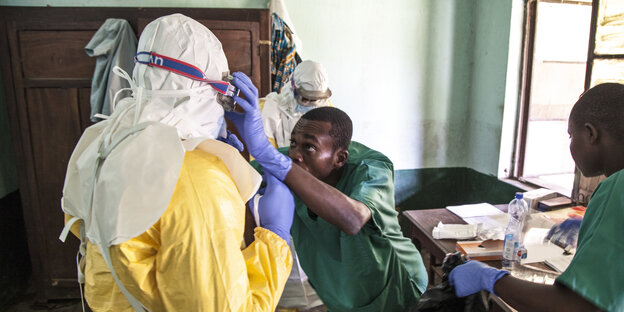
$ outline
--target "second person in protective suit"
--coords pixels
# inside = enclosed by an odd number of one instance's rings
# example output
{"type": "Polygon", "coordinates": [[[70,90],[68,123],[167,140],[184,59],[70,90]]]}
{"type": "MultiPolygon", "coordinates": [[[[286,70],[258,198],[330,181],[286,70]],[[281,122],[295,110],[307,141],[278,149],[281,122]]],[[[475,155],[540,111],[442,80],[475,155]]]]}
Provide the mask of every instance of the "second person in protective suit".
{"type": "Polygon", "coordinates": [[[284,147],[290,145],[290,133],[301,116],[308,111],[317,107],[331,106],[330,98],[332,93],[328,86],[329,82],[326,71],[322,64],[310,60],[306,60],[296,66],[289,83],[287,83],[281,88],[280,93],[273,92],[268,94],[259,104],[262,110],[262,117],[264,125],[265,133],[272,145],[276,147],[284,147]]]}

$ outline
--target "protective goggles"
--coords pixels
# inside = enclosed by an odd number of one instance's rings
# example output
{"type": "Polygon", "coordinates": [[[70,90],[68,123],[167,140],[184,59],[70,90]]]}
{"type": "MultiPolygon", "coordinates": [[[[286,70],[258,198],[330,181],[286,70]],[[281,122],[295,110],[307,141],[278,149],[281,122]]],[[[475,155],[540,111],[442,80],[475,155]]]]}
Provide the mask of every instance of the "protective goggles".
{"type": "Polygon", "coordinates": [[[204,73],[198,68],[192,65],[182,61],[159,54],[152,52],[138,52],[134,58],[135,62],[155,67],[161,68],[194,80],[208,83],[213,89],[217,91],[217,100],[220,105],[222,105],[225,111],[234,111],[235,103],[233,96],[238,96],[240,90],[231,83],[232,77],[229,72],[224,72],[222,76],[222,81],[218,81],[206,79],[204,73]]]}
{"type": "Polygon", "coordinates": [[[301,90],[298,91],[298,90],[295,85],[293,79],[291,79],[291,83],[294,96],[295,100],[301,105],[307,107],[314,107],[319,106],[323,104],[327,101],[327,98],[317,98],[315,99],[307,97],[302,94],[301,90]]]}

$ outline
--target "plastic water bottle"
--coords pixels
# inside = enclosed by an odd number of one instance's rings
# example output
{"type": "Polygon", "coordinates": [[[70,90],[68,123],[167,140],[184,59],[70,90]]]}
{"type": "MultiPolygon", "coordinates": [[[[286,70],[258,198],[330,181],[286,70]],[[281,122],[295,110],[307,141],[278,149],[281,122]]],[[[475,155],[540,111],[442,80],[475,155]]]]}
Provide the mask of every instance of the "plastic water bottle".
{"type": "Polygon", "coordinates": [[[502,265],[504,269],[512,271],[515,262],[519,264],[520,260],[518,254],[519,249],[523,247],[522,242],[523,242],[522,238],[525,219],[528,213],[528,204],[523,198],[523,193],[516,193],[514,199],[509,203],[508,208],[509,222],[505,231],[505,237],[504,241],[502,265]]]}

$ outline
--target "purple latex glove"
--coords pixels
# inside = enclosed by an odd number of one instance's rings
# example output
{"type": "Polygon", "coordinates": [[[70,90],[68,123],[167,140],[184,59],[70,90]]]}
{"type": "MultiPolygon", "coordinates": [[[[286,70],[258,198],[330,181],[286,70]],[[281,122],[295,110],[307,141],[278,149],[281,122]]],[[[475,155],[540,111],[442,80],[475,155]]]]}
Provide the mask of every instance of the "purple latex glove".
{"type": "Polygon", "coordinates": [[[226,138],[218,137],[217,140],[221,141],[235,148],[241,153],[244,149],[243,143],[238,139],[236,135],[232,133],[228,130],[226,130],[227,132],[227,136],[226,138]]]}
{"type": "MultiPolygon", "coordinates": [[[[266,183],[266,187],[259,190],[262,195],[258,202],[258,214],[260,226],[273,232],[282,238],[288,243],[290,242],[290,230],[292,225],[294,214],[294,201],[293,196],[288,187],[271,174],[265,171],[263,178],[266,183]]],[[[250,208],[255,217],[254,210],[255,212],[254,200],[250,200],[250,208]]]]}
{"type": "Polygon", "coordinates": [[[225,112],[226,116],[234,123],[246,145],[249,152],[262,167],[271,173],[282,182],[292,167],[292,160],[279,152],[271,145],[266,136],[264,131],[261,114],[258,105],[258,91],[249,78],[244,74],[240,72],[234,72],[232,82],[244,94],[247,100],[236,96],[232,97],[246,113],[230,112],[225,112]]]}
{"type": "Polygon", "coordinates": [[[482,290],[486,290],[494,294],[494,284],[501,278],[510,272],[496,269],[478,261],[472,260],[456,267],[449,273],[449,284],[455,287],[455,292],[458,297],[464,297],[478,292],[482,290]]]}

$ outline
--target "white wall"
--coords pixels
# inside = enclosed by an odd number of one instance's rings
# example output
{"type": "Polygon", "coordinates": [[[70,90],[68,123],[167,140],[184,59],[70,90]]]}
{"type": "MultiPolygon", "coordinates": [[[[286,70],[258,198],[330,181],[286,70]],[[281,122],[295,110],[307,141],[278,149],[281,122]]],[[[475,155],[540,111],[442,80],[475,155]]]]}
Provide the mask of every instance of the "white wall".
{"type": "Polygon", "coordinates": [[[427,42],[430,37],[428,26],[431,1],[395,0],[391,1],[359,0],[344,1],[326,0],[310,1],[286,0],[286,4],[292,21],[303,42],[302,59],[314,59],[324,64],[327,69],[333,94],[332,99],[333,104],[347,112],[354,122],[354,139],[383,152],[392,159],[397,169],[419,167],[423,162],[421,150],[422,143],[419,127],[423,114],[425,72],[427,65],[427,42]]]}

